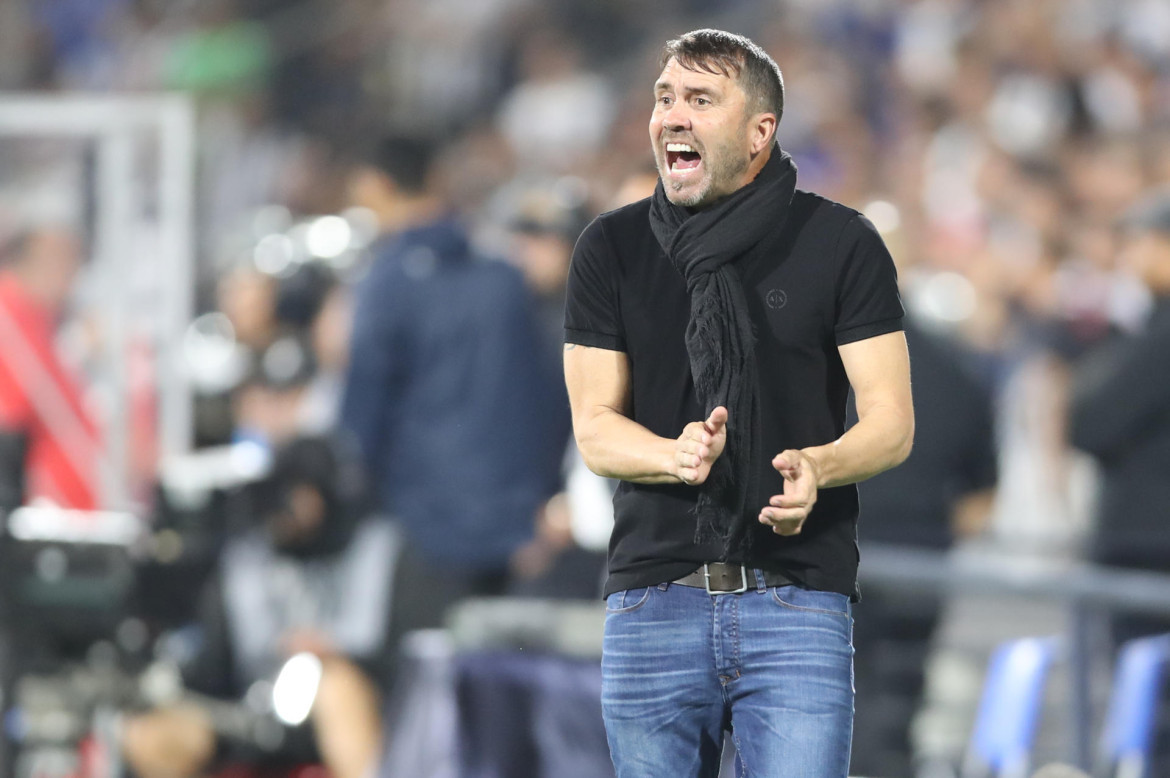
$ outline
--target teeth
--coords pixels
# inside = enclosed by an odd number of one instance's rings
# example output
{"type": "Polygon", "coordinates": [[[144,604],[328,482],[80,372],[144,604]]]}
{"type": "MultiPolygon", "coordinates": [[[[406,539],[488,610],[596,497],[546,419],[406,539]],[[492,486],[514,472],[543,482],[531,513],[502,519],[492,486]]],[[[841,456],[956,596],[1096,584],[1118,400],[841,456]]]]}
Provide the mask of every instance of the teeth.
{"type": "Polygon", "coordinates": [[[690,145],[682,143],[668,143],[666,146],[666,150],[670,152],[693,152],[695,151],[690,145]]]}

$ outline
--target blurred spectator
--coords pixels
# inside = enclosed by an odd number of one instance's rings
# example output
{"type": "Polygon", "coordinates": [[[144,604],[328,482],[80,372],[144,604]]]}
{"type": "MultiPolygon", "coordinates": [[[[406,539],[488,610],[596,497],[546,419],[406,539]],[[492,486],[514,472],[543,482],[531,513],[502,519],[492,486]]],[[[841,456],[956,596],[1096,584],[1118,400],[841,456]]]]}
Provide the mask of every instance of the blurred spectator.
{"type": "Polygon", "coordinates": [[[230,437],[251,437],[261,442],[285,440],[293,434],[325,434],[335,429],[341,398],[341,387],[348,358],[350,315],[350,292],[327,266],[317,261],[296,265],[282,278],[262,271],[249,263],[233,268],[218,285],[219,312],[201,320],[225,350],[223,376],[210,369],[196,378],[207,386],[198,398],[198,423],[203,441],[225,442],[230,437]],[[221,431],[225,415],[235,419],[225,423],[234,430],[221,431]]]}
{"type": "Polygon", "coordinates": [[[217,291],[218,308],[226,315],[232,327],[235,340],[253,351],[258,351],[268,346],[279,334],[279,322],[276,309],[278,289],[278,279],[249,264],[236,267],[227,272],[219,281],[217,291]]]}
{"type": "Polygon", "coordinates": [[[584,188],[581,179],[563,178],[554,186],[545,188],[535,187],[522,196],[509,224],[511,241],[508,259],[519,267],[537,302],[537,317],[551,362],[560,365],[563,340],[565,288],[573,246],[588,220],[583,210],[584,195],[575,191],[584,188]]]}
{"type": "MultiPolygon", "coordinates": [[[[513,593],[585,598],[600,596],[606,570],[606,552],[613,524],[612,496],[618,481],[597,476],[585,465],[575,443],[569,443],[565,459],[565,489],[547,501],[538,515],[536,537],[516,558],[519,580],[513,588],[513,593]]],[[[583,226],[580,210],[566,207],[564,193],[534,191],[523,201],[510,226],[515,240],[511,257],[522,267],[530,285],[540,297],[544,323],[558,362],[563,348],[564,287],[573,248],[583,226]]],[[[658,179],[656,169],[631,173],[619,185],[609,205],[614,208],[651,196],[658,179]]]]}
{"type": "Polygon", "coordinates": [[[27,498],[46,498],[63,507],[93,510],[98,506],[101,447],[96,426],[83,400],[81,385],[57,355],[55,340],[57,321],[70,296],[82,259],[82,246],[75,232],[62,226],[37,226],[11,240],[0,257],[0,428],[27,438],[27,498]]]}
{"type": "Polygon", "coordinates": [[[307,393],[316,373],[316,363],[310,347],[304,339],[293,334],[288,334],[275,340],[266,348],[254,355],[255,363],[251,372],[236,390],[233,400],[235,421],[234,438],[251,440],[269,447],[277,447],[301,434],[320,431],[306,429],[304,422],[307,393]]]}
{"type": "Polygon", "coordinates": [[[461,596],[503,592],[512,555],[531,538],[538,506],[557,489],[558,469],[565,442],[550,425],[557,416],[558,386],[541,366],[539,336],[533,317],[533,303],[520,273],[509,265],[476,257],[434,181],[435,144],[414,137],[385,138],[353,173],[351,188],[355,203],[375,213],[382,235],[372,247],[373,263],[357,289],[352,348],[341,423],[358,438],[381,505],[405,529],[408,562],[418,567],[409,592],[395,602],[395,614],[413,624],[438,625],[448,604],[461,596]]]}
{"type": "Polygon", "coordinates": [[[310,351],[314,370],[300,403],[297,426],[301,433],[314,434],[329,432],[335,428],[339,414],[344,378],[348,363],[352,311],[350,290],[340,283],[334,272],[322,262],[301,264],[290,276],[280,281],[275,306],[275,315],[282,325],[302,334],[305,345],[310,351]]]}
{"type": "MultiPolygon", "coordinates": [[[[1121,250],[1122,260],[1146,285],[1154,297],[1154,306],[1141,331],[1121,337],[1084,361],[1075,389],[1071,413],[1072,443],[1095,456],[1102,466],[1102,487],[1090,553],[1096,561],[1106,564],[1170,572],[1170,537],[1165,528],[1165,511],[1170,502],[1170,439],[1170,292],[1170,195],[1164,193],[1152,196],[1135,209],[1129,218],[1121,250]]],[[[1127,629],[1117,639],[1136,636],[1127,629]]]]}
{"type": "MultiPolygon", "coordinates": [[[[1130,212],[1121,247],[1121,261],[1142,280],[1153,296],[1155,303],[1142,329],[1120,338],[1084,360],[1075,386],[1071,409],[1071,443],[1093,455],[1100,464],[1102,475],[1095,527],[1088,547],[1091,558],[1102,564],[1166,573],[1170,571],[1170,535],[1166,528],[1166,514],[1170,501],[1170,325],[1170,193],[1164,191],[1148,197],[1130,212]]],[[[1146,615],[1112,614],[1112,638],[1115,647],[1135,637],[1170,632],[1170,620],[1146,615]]],[[[1149,775],[1165,775],[1170,769],[1170,705],[1162,703],[1155,758],[1149,775]]]]}
{"type": "Polygon", "coordinates": [[[321,432],[335,428],[338,422],[348,364],[352,322],[352,296],[349,288],[333,281],[325,292],[319,308],[309,327],[309,334],[317,365],[317,374],[309,388],[302,410],[301,427],[306,432],[321,432]]]}
{"type": "MultiPolygon", "coordinates": [[[[549,386],[557,398],[551,409],[559,414],[547,421],[550,428],[568,448],[571,428],[567,393],[560,377],[563,340],[565,285],[574,244],[585,224],[583,181],[565,176],[552,187],[534,187],[522,196],[509,225],[510,239],[508,259],[519,267],[535,299],[536,322],[540,331],[541,353],[532,355],[550,375],[549,386]]],[[[605,558],[596,553],[597,549],[582,549],[575,541],[573,527],[575,522],[573,501],[564,493],[559,493],[548,500],[537,513],[535,537],[514,556],[514,572],[519,580],[512,593],[544,596],[597,597],[605,558]]]]}
{"type": "Polygon", "coordinates": [[[501,102],[498,119],[500,129],[523,164],[545,170],[566,171],[589,161],[600,151],[616,109],[605,82],[598,76],[581,69],[579,49],[574,40],[562,33],[549,29],[537,29],[524,41],[520,63],[522,80],[501,102]]]}
{"type": "Polygon", "coordinates": [[[385,5],[381,19],[387,27],[385,60],[378,63],[386,72],[377,72],[376,79],[385,82],[393,126],[444,131],[463,126],[497,105],[503,85],[505,63],[515,45],[515,27],[517,19],[541,4],[528,0],[398,0],[385,5]]]}
{"type": "Polygon", "coordinates": [[[598,476],[588,469],[574,446],[570,446],[565,457],[565,489],[547,500],[537,514],[535,537],[513,556],[514,580],[509,590],[512,595],[565,599],[595,599],[601,595],[607,568],[606,552],[613,524],[612,496],[618,482],[598,476]]]}
{"type": "MultiPolygon", "coordinates": [[[[865,511],[858,533],[862,548],[871,541],[939,550],[949,549],[955,537],[970,537],[983,531],[991,505],[996,477],[996,456],[990,391],[970,374],[952,345],[926,332],[909,316],[904,322],[912,362],[916,427],[914,451],[901,466],[873,478],[858,487],[865,511]]],[[[866,590],[856,610],[854,630],[856,707],[851,772],[861,775],[908,776],[917,774],[910,734],[912,721],[922,702],[926,661],[944,603],[937,592],[866,590]]]]}
{"type": "Polygon", "coordinates": [[[385,521],[365,516],[356,461],[346,457],[336,443],[322,438],[297,438],[279,448],[271,476],[246,491],[258,525],[229,540],[221,554],[219,574],[203,592],[198,630],[180,664],[184,689],[220,700],[242,702],[255,683],[274,680],[283,662],[298,652],[312,652],[322,661],[321,681],[306,724],[281,728],[276,737],[249,742],[238,734],[231,739],[218,735],[211,709],[194,698],[125,718],[123,745],[127,760],[141,778],[196,776],[226,764],[300,765],[322,761],[335,778],[367,778],[376,763],[381,735],[380,691],[391,679],[386,657],[392,560],[397,550],[397,536],[385,521]]]}

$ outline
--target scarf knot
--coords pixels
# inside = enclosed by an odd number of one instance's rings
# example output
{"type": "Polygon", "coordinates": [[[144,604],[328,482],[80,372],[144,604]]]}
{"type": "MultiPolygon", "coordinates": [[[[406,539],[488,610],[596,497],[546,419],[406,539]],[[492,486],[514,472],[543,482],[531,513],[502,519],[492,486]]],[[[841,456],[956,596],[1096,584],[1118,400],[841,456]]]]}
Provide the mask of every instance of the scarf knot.
{"type": "Polygon", "coordinates": [[[755,334],[737,261],[754,256],[765,237],[782,230],[795,188],[796,167],[789,155],[777,149],[753,181],[711,205],[693,213],[668,201],[661,179],[651,200],[649,221],[656,240],[685,281],[691,306],[685,338],[696,393],[708,416],[719,405],[728,409],[727,444],[700,490],[695,509],[697,543],[720,542],[723,560],[746,561],[750,552],[758,506],[748,506],[748,498],[756,494],[760,474],[758,373],[755,355],[755,334]]]}

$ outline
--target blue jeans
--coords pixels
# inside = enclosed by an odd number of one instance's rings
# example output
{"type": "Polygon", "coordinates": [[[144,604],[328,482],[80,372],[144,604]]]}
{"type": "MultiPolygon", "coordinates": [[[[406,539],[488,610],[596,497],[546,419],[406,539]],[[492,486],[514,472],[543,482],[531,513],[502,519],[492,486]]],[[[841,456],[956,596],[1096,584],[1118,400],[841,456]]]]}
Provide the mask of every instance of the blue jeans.
{"type": "Polygon", "coordinates": [[[608,597],[602,665],[602,705],[609,747],[618,778],[713,778],[718,775],[724,730],[730,728],[738,754],[736,774],[753,778],[846,778],[849,769],[853,708],[851,603],[844,595],[789,586],[749,589],[746,593],[710,595],[703,589],[665,583],[654,587],[616,592],[608,597]]]}

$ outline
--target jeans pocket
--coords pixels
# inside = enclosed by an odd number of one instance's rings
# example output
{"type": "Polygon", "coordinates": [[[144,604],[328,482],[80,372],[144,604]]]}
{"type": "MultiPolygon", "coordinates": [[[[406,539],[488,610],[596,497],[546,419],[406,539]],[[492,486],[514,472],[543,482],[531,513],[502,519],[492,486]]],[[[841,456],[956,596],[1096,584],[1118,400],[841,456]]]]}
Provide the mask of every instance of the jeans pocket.
{"type": "Polygon", "coordinates": [[[609,595],[606,600],[606,612],[611,614],[631,612],[643,606],[649,598],[651,587],[643,587],[615,592],[609,595]]]}
{"type": "Polygon", "coordinates": [[[815,590],[789,585],[772,588],[772,595],[774,602],[783,607],[800,611],[838,616],[847,619],[851,617],[851,603],[848,596],[835,592],[815,590]]]}

